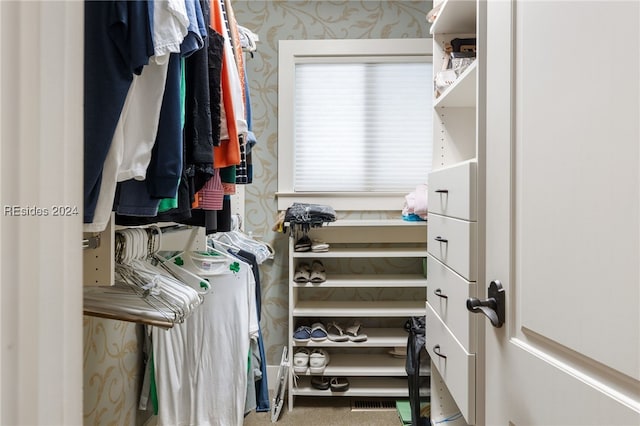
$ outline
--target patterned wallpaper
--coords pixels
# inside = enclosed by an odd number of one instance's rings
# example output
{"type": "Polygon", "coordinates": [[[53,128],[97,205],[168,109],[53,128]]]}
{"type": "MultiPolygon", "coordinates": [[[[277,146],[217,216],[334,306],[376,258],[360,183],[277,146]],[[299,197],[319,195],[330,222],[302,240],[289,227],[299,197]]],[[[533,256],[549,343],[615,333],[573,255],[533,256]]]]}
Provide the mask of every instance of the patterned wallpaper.
{"type": "MultiPolygon", "coordinates": [[[[277,253],[274,260],[265,262],[261,268],[263,300],[262,328],[269,365],[279,363],[281,350],[288,340],[288,238],[271,230],[276,216],[277,167],[278,57],[278,41],[286,39],[348,39],[371,38],[430,38],[426,15],[432,5],[431,1],[254,1],[232,1],[237,22],[259,35],[258,51],[245,61],[250,84],[254,131],[259,139],[253,155],[255,172],[253,184],[247,186],[245,197],[245,230],[260,236],[273,245],[277,253]]],[[[365,217],[380,217],[370,211],[365,217]]],[[[349,217],[365,215],[352,213],[349,217]]]]}
{"type": "MultiPolygon", "coordinates": [[[[339,1],[234,1],[232,3],[238,22],[259,35],[258,51],[245,62],[250,81],[254,131],[259,139],[254,152],[254,183],[246,187],[245,228],[273,245],[277,253],[275,259],[266,261],[261,267],[263,301],[262,328],[269,365],[279,363],[281,348],[288,343],[288,267],[287,262],[288,238],[271,230],[277,214],[275,196],[277,188],[277,130],[278,90],[277,83],[278,41],[282,39],[309,39],[400,38],[425,38],[429,36],[425,15],[431,8],[432,1],[339,1]]],[[[149,414],[137,410],[141,377],[141,327],[131,323],[84,317],[84,425],[142,425],[149,414]]],[[[382,213],[369,212],[365,214],[353,213],[348,217],[379,217],[382,213]]]]}
{"type": "Polygon", "coordinates": [[[84,375],[83,396],[84,425],[102,425],[133,426],[142,424],[149,413],[137,410],[142,380],[142,326],[131,323],[84,316],[83,325],[83,339],[84,343],[83,366],[84,375]]]}

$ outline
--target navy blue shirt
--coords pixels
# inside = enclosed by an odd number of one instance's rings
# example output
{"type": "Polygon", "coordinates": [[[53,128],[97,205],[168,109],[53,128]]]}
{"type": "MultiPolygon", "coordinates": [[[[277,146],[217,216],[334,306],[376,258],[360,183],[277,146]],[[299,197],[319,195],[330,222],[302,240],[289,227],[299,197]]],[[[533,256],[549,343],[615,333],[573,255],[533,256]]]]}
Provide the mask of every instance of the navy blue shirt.
{"type": "Polygon", "coordinates": [[[147,1],[85,1],[84,62],[84,223],[92,223],[99,193],[103,167],[134,73],[140,74],[144,65],[148,63],[149,57],[153,55],[153,45],[150,18],[152,3],[147,1]]]}

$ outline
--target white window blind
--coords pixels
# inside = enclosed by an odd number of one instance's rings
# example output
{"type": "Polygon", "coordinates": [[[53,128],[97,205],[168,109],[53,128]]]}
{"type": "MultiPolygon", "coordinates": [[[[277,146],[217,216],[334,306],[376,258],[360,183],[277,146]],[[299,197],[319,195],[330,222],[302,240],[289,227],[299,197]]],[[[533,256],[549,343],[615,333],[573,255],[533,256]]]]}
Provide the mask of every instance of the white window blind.
{"type": "Polygon", "coordinates": [[[432,161],[432,107],[431,62],[355,63],[296,63],[295,68],[294,151],[294,192],[388,192],[397,191],[410,192],[418,184],[426,182],[432,161]]]}

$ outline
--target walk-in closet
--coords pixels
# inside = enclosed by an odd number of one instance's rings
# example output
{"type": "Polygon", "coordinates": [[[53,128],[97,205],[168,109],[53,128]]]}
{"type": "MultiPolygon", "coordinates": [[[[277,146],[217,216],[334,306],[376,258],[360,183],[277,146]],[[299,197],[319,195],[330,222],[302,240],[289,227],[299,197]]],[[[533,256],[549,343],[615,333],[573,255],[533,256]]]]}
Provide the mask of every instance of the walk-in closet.
{"type": "Polygon", "coordinates": [[[5,426],[301,426],[349,426],[640,425],[640,5],[638,0],[119,0],[31,1],[0,0],[0,425],[5,426]]]}

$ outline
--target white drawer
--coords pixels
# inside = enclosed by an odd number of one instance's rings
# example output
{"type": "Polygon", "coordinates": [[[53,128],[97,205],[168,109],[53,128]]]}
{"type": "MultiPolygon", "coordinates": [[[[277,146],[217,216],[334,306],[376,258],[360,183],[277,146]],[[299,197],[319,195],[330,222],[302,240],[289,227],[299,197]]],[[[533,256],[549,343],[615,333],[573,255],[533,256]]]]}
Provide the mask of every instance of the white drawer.
{"type": "Polygon", "coordinates": [[[476,281],[477,259],[476,253],[477,239],[477,223],[442,216],[433,214],[429,214],[428,219],[428,252],[436,258],[459,274],[468,281],[476,281]]]}
{"type": "Polygon", "coordinates": [[[462,346],[460,346],[446,326],[442,322],[434,310],[427,303],[426,322],[426,349],[430,356],[432,367],[436,368],[445,383],[450,393],[468,424],[475,424],[475,355],[467,353],[462,346]]]}
{"type": "Polygon", "coordinates": [[[458,165],[437,170],[430,173],[428,177],[428,201],[429,213],[434,213],[466,220],[477,221],[476,178],[476,173],[477,163],[474,161],[468,161],[458,165]]]}
{"type": "Polygon", "coordinates": [[[470,314],[466,307],[466,300],[470,297],[477,297],[476,283],[464,280],[461,276],[453,272],[443,264],[429,255],[427,261],[427,282],[428,292],[427,299],[430,306],[438,315],[443,322],[467,351],[474,354],[477,350],[476,315],[470,314]]]}

